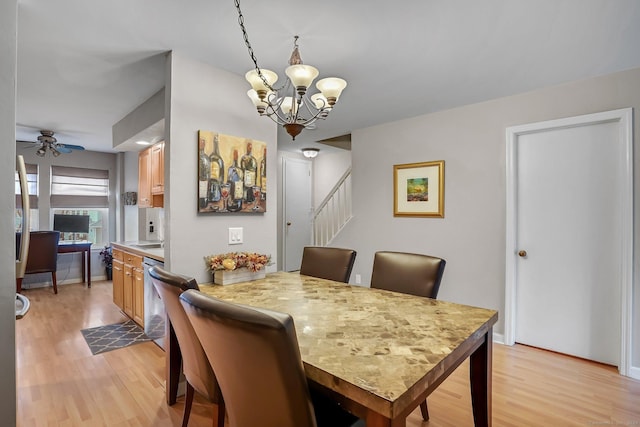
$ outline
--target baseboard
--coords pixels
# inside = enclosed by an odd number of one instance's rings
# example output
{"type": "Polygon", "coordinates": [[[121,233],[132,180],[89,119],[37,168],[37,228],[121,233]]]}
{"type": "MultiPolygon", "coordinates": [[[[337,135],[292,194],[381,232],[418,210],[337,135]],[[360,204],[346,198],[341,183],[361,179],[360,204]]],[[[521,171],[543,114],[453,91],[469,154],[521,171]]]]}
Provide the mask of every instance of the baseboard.
{"type": "Polygon", "coordinates": [[[629,372],[629,377],[634,378],[632,379],[640,380],[640,367],[630,367],[629,372]]]}
{"type": "Polygon", "coordinates": [[[493,342],[500,344],[504,344],[504,336],[503,334],[495,333],[494,331],[493,336],[493,342]]]}

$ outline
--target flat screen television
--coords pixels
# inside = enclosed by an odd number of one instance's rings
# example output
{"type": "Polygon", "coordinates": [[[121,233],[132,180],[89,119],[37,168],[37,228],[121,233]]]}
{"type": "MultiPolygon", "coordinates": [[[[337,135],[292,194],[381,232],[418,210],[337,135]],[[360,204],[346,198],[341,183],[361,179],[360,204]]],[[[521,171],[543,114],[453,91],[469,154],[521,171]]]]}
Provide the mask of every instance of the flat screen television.
{"type": "Polygon", "coordinates": [[[53,229],[56,231],[74,233],[88,233],[89,229],[90,215],[76,215],[54,214],[53,229]]]}

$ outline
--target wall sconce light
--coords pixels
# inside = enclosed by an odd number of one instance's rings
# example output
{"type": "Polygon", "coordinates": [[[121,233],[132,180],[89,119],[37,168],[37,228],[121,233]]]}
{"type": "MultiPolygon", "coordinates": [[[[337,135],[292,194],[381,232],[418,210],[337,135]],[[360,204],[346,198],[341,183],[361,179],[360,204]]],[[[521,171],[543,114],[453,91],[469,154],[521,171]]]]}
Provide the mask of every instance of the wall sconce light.
{"type": "Polygon", "coordinates": [[[303,155],[307,158],[314,158],[318,155],[319,151],[319,149],[315,148],[306,148],[302,149],[302,151],[303,155]]]}

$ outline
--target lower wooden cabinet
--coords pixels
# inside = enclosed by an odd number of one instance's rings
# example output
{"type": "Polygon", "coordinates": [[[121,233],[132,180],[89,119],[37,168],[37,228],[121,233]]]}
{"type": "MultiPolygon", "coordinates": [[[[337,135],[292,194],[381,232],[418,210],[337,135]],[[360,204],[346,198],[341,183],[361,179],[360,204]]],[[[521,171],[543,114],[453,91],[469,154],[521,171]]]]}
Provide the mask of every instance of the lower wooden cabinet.
{"type": "Polygon", "coordinates": [[[121,260],[117,260],[115,257],[116,250],[113,251],[114,257],[112,267],[113,298],[113,302],[122,310],[124,306],[124,264],[121,260]]]}
{"type": "Polygon", "coordinates": [[[132,317],[135,322],[144,328],[144,273],[142,269],[135,269],[133,273],[133,310],[132,317]]]}
{"type": "Polygon", "coordinates": [[[144,274],[142,266],[143,259],[141,256],[117,249],[113,249],[113,302],[129,317],[142,327],[144,327],[144,274]]]}

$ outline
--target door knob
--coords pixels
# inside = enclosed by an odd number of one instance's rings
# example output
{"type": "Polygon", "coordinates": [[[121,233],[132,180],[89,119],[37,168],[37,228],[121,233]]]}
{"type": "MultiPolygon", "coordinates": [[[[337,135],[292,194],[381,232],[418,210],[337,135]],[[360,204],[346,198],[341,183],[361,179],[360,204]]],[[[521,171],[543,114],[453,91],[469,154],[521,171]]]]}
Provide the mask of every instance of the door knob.
{"type": "Polygon", "coordinates": [[[289,226],[293,224],[291,222],[287,222],[286,225],[289,226]]]}
{"type": "Polygon", "coordinates": [[[527,256],[527,252],[524,250],[520,250],[518,253],[519,256],[521,257],[525,257],[527,256]]]}

